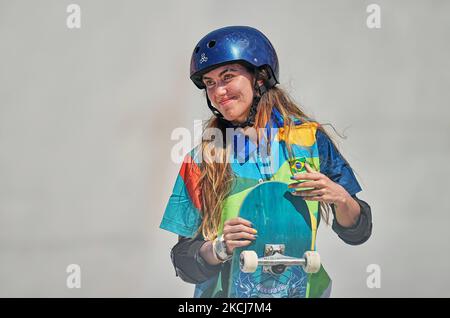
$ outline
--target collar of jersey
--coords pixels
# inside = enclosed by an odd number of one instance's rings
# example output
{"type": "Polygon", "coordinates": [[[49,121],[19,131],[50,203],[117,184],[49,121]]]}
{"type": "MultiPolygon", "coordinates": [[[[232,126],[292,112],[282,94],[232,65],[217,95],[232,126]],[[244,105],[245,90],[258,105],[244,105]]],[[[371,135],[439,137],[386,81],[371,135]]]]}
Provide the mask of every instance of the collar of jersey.
{"type": "MultiPolygon", "coordinates": [[[[241,165],[248,161],[251,155],[253,155],[256,149],[257,149],[257,145],[241,132],[236,132],[234,140],[235,160],[237,160],[241,165]],[[242,137],[244,141],[238,140],[242,137]]],[[[284,126],[284,120],[280,112],[273,106],[271,117],[265,127],[267,136],[268,136],[271,144],[278,131],[278,129],[284,126]]],[[[266,143],[262,142],[260,145],[260,153],[265,153],[266,143]]],[[[298,118],[294,118],[295,125],[300,125],[301,121],[298,118]]]]}

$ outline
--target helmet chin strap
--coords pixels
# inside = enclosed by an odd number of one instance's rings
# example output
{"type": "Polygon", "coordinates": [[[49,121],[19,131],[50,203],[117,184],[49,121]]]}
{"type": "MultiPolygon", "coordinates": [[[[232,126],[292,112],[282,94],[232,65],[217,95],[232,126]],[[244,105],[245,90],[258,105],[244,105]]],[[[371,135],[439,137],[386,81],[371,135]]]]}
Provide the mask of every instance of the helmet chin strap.
{"type": "Polygon", "coordinates": [[[258,105],[262,95],[267,92],[266,86],[264,85],[259,86],[256,80],[255,81],[254,88],[255,92],[259,92],[259,94],[255,93],[253,99],[252,104],[250,108],[249,114],[245,122],[237,124],[235,124],[225,119],[221,113],[214,107],[212,105],[207,94],[206,97],[208,106],[213,113],[224,126],[228,128],[239,128],[252,127],[255,123],[255,119],[258,105]]]}

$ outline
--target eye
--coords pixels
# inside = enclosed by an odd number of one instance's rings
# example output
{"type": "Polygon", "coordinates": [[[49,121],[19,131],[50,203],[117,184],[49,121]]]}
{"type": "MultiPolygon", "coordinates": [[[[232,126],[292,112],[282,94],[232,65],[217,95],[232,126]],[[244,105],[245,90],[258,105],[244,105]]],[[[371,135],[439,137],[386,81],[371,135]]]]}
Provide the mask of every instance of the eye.
{"type": "Polygon", "coordinates": [[[225,74],[224,79],[224,80],[228,80],[232,78],[234,76],[231,74],[225,74]]]}
{"type": "Polygon", "coordinates": [[[205,86],[210,87],[215,84],[214,83],[214,82],[210,80],[208,80],[204,82],[205,86]]]}

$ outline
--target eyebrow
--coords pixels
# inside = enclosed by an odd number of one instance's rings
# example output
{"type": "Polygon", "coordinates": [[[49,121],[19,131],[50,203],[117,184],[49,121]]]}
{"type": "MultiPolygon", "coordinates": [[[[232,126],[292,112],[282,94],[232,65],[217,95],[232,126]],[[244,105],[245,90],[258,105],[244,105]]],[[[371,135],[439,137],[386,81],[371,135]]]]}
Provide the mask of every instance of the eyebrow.
{"type": "MultiPolygon", "coordinates": [[[[219,77],[223,75],[225,73],[229,71],[233,71],[235,72],[238,70],[233,68],[232,68],[228,68],[224,70],[225,71],[220,72],[219,77]]],[[[204,76],[203,75],[203,79],[211,79],[211,78],[204,76]]]]}

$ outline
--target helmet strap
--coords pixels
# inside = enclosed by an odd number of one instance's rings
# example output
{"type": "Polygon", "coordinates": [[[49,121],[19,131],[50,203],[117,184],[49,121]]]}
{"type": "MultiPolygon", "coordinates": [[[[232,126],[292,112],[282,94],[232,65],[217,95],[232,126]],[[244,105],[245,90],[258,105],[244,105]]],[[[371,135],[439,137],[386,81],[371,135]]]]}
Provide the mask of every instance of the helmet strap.
{"type": "Polygon", "coordinates": [[[207,94],[206,93],[207,104],[210,109],[215,116],[220,119],[221,118],[223,118],[223,115],[213,106],[212,105],[209,98],[207,94]]]}

